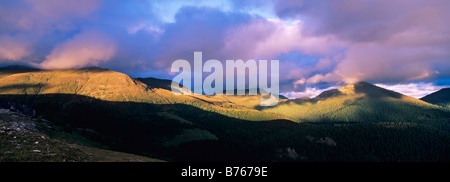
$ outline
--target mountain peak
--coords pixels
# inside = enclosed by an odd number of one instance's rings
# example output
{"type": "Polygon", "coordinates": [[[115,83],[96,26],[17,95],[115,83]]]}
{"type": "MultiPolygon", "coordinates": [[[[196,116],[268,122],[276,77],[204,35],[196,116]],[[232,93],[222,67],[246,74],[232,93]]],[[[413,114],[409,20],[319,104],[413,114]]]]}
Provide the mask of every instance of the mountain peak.
{"type": "Polygon", "coordinates": [[[375,86],[376,88],[376,86],[368,82],[364,81],[359,81],[351,85],[360,86],[375,86]]]}
{"type": "Polygon", "coordinates": [[[336,89],[329,90],[322,93],[318,95],[315,99],[323,100],[329,98],[335,97],[343,95],[352,95],[363,94],[367,97],[372,98],[379,98],[386,97],[401,98],[402,94],[389,90],[385,89],[364,81],[360,81],[353,84],[352,84],[336,89]]]}

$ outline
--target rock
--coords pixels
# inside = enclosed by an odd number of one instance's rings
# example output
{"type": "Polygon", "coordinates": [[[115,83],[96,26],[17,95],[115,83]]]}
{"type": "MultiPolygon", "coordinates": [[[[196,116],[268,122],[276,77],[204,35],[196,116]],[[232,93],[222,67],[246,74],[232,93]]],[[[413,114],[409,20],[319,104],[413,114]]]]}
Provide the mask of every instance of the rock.
{"type": "Polygon", "coordinates": [[[308,136],[304,137],[307,139],[311,142],[323,144],[333,147],[335,147],[337,144],[333,139],[329,137],[321,138],[316,138],[308,135],[308,136]]]}
{"type": "Polygon", "coordinates": [[[322,138],[318,139],[317,143],[320,143],[325,144],[329,146],[333,146],[333,147],[337,145],[335,141],[332,139],[328,137],[324,137],[326,138],[322,138]]]}
{"type": "Polygon", "coordinates": [[[307,160],[307,157],[303,155],[299,155],[295,150],[295,149],[288,147],[283,149],[279,149],[277,150],[278,154],[279,159],[280,158],[284,158],[284,157],[289,159],[296,160],[300,159],[301,160],[307,160]]]}
{"type": "Polygon", "coordinates": [[[299,158],[299,156],[295,150],[296,149],[292,149],[288,147],[289,148],[286,148],[287,157],[295,160],[295,159],[299,158]]]}
{"type": "Polygon", "coordinates": [[[9,112],[4,110],[8,110],[11,112],[16,112],[24,115],[31,116],[35,116],[36,112],[35,110],[30,107],[29,107],[25,105],[15,103],[4,100],[0,100],[0,109],[2,109],[0,112],[0,113],[5,112],[9,112]]]}

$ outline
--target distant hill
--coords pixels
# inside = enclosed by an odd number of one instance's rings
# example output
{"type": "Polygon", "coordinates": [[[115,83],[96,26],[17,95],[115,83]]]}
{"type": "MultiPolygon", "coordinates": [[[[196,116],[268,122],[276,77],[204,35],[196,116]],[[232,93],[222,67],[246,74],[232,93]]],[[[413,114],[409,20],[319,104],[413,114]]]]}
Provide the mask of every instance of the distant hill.
{"type": "Polygon", "coordinates": [[[450,107],[450,88],[444,88],[436,92],[430,94],[420,99],[422,100],[432,104],[434,104],[446,107],[450,107]]]}
{"type": "MultiPolygon", "coordinates": [[[[234,95],[238,95],[236,94],[240,91],[242,91],[246,94],[243,95],[249,96],[250,91],[256,92],[256,95],[261,95],[261,93],[260,89],[242,89],[244,90],[237,89],[233,89],[235,90],[230,90],[234,95]]],[[[288,99],[287,97],[282,95],[278,95],[280,99],[288,99]]],[[[226,94],[228,91],[229,90],[224,90],[223,93],[223,95],[227,95],[226,94]]]]}
{"type": "Polygon", "coordinates": [[[28,66],[18,65],[10,65],[12,66],[0,67],[0,72],[9,72],[13,73],[26,72],[35,71],[39,71],[40,69],[28,66]]]}
{"type": "Polygon", "coordinates": [[[138,80],[152,87],[153,88],[158,88],[167,90],[171,90],[171,86],[172,80],[160,79],[155,78],[151,77],[147,77],[149,78],[136,78],[136,80],[138,80]]]}
{"type": "Polygon", "coordinates": [[[427,122],[444,125],[449,120],[450,116],[449,112],[440,109],[426,102],[379,87],[366,82],[360,82],[336,89],[326,91],[311,99],[294,99],[281,102],[277,106],[269,108],[260,108],[260,110],[278,113],[288,116],[294,119],[309,121],[341,121],[362,122],[366,121],[379,122],[416,122],[420,123],[427,122]]]}
{"type": "MultiPolygon", "coordinates": [[[[216,104],[221,103],[226,103],[227,107],[237,107],[244,106],[250,109],[254,109],[255,107],[260,105],[260,101],[263,97],[258,90],[257,95],[249,95],[250,88],[244,90],[245,95],[237,95],[238,88],[232,91],[236,95],[226,95],[226,90],[223,91],[224,94],[220,95],[206,96],[201,95],[191,96],[194,97],[200,98],[206,101],[216,103],[216,104]]],[[[136,78],[136,79],[148,85],[149,87],[154,88],[166,90],[171,90],[171,86],[172,80],[159,79],[149,77],[151,78],[136,78]]],[[[185,88],[180,92],[184,93],[188,93],[192,94],[192,91],[185,88]]],[[[279,99],[289,99],[282,95],[279,95],[279,99]]],[[[267,98],[268,96],[264,96],[267,98]]]]}
{"type": "Polygon", "coordinates": [[[13,66],[0,67],[0,78],[6,76],[13,74],[20,73],[32,72],[36,71],[40,71],[40,69],[27,66],[15,65],[11,65],[13,66]]]}
{"type": "MultiPolygon", "coordinates": [[[[228,91],[224,90],[224,95],[217,95],[209,96],[207,97],[219,100],[223,100],[239,106],[244,106],[251,109],[258,108],[261,104],[261,99],[265,98],[269,98],[272,96],[268,95],[266,95],[262,96],[258,89],[257,92],[256,90],[257,95],[249,95],[250,89],[245,89],[244,91],[245,95],[237,95],[238,89],[236,89],[232,92],[236,95],[227,95],[226,92],[228,91]]],[[[280,100],[284,100],[288,99],[288,98],[282,95],[278,95],[280,100]]]]}

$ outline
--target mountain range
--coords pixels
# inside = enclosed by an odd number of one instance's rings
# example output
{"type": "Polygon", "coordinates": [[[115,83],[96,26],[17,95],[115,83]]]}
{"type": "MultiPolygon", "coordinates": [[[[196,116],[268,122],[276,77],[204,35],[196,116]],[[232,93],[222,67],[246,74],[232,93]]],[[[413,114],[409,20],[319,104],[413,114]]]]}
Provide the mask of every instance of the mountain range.
{"type": "MultiPolygon", "coordinates": [[[[447,88],[425,97],[420,100],[364,82],[360,82],[324,92],[314,98],[288,99],[282,96],[278,105],[271,107],[259,107],[260,95],[251,96],[247,95],[240,96],[220,95],[209,96],[201,95],[184,95],[175,96],[170,89],[171,81],[154,78],[132,78],[125,74],[106,69],[93,67],[78,69],[54,70],[43,70],[18,66],[0,68],[0,99],[28,106],[36,111],[34,118],[45,118],[54,129],[47,136],[80,136],[78,137],[58,137],[62,142],[75,143],[82,146],[86,143],[73,138],[81,138],[101,145],[102,150],[118,151],[146,157],[170,161],[448,161],[450,149],[450,110],[448,106],[447,88]]],[[[5,153],[0,160],[11,160],[5,153]]],[[[191,92],[183,88],[182,93],[191,92]]]]}

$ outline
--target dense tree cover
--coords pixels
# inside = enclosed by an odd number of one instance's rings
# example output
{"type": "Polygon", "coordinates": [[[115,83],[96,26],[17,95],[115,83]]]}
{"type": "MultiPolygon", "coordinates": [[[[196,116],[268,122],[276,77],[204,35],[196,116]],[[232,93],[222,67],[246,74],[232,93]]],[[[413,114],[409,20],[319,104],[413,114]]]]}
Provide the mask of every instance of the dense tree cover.
{"type": "Polygon", "coordinates": [[[116,102],[104,101],[88,97],[75,95],[41,95],[35,98],[14,95],[1,97],[31,105],[45,118],[55,121],[56,125],[63,126],[67,132],[80,132],[79,128],[90,128],[96,132],[80,133],[86,137],[99,142],[116,150],[173,161],[449,161],[450,137],[449,132],[425,123],[403,122],[342,122],[298,123],[286,120],[260,121],[254,121],[242,120],[203,110],[193,106],[181,104],[153,104],[129,102],[116,102]],[[173,141],[180,139],[176,136],[190,137],[192,135],[185,135],[186,131],[200,131],[198,135],[192,134],[193,140],[173,141]],[[167,145],[173,142],[177,145],[167,145]]]}

